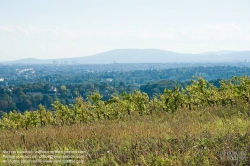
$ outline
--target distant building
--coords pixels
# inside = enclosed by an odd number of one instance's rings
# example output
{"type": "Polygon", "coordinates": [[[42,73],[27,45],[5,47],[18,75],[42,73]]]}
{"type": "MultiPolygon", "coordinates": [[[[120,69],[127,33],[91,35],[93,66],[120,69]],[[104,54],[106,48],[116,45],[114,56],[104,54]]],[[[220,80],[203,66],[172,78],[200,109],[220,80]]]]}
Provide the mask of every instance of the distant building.
{"type": "Polygon", "coordinates": [[[37,95],[42,94],[42,92],[40,91],[30,91],[25,93],[28,95],[34,96],[37,95]]]}
{"type": "Polygon", "coordinates": [[[56,87],[52,86],[51,87],[48,91],[51,92],[57,92],[58,91],[56,87]]]}
{"type": "Polygon", "coordinates": [[[47,91],[35,91],[31,90],[26,92],[27,95],[29,95],[33,96],[41,94],[42,95],[55,96],[59,95],[58,92],[57,88],[53,86],[51,86],[51,88],[47,91]]]}
{"type": "Polygon", "coordinates": [[[107,78],[106,81],[111,82],[114,80],[111,78],[107,78]]]}

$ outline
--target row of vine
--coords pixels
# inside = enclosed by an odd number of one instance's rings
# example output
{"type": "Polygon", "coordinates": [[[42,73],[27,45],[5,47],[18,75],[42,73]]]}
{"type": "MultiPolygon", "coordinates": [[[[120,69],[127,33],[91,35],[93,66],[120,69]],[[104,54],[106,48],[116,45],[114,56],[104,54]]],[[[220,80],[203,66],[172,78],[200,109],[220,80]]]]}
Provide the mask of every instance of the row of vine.
{"type": "Polygon", "coordinates": [[[55,125],[59,126],[77,124],[82,124],[87,122],[105,119],[119,119],[136,114],[143,115],[161,111],[170,112],[178,111],[178,109],[186,109],[193,110],[205,107],[228,106],[233,106],[240,103],[247,107],[250,105],[250,77],[246,76],[241,77],[233,77],[228,80],[221,80],[219,88],[210,83],[202,78],[198,78],[195,80],[191,80],[191,84],[184,88],[177,86],[172,90],[166,89],[163,94],[161,94],[157,97],[150,99],[147,94],[136,90],[133,94],[122,93],[121,97],[113,96],[109,101],[102,101],[102,96],[98,93],[94,93],[85,101],[81,98],[76,98],[76,103],[69,106],[64,105],[57,101],[52,104],[54,110],[46,110],[44,106],[40,105],[38,110],[32,111],[25,111],[23,114],[15,111],[13,111],[4,114],[0,120],[0,129],[14,129],[34,127],[39,127],[51,125],[55,125]]]}

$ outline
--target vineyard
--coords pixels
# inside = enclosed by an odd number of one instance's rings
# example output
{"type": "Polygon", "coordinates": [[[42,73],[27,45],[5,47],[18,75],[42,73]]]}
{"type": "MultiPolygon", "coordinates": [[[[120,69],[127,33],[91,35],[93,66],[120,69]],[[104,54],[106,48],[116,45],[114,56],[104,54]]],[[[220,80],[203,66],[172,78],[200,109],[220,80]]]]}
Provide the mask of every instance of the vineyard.
{"type": "Polygon", "coordinates": [[[64,105],[57,101],[53,105],[53,110],[46,110],[41,104],[38,110],[34,111],[25,111],[24,114],[18,113],[16,111],[12,111],[3,115],[0,121],[0,129],[14,129],[34,127],[39,127],[51,125],[62,126],[66,125],[81,124],[88,122],[106,119],[110,120],[121,119],[127,116],[133,116],[134,114],[145,115],[151,115],[157,112],[175,112],[181,109],[198,110],[207,107],[214,107],[221,106],[225,107],[237,105],[243,105],[248,109],[250,102],[250,78],[246,76],[241,77],[234,77],[229,80],[224,80],[220,81],[220,87],[218,88],[202,78],[197,78],[197,80],[192,80],[190,85],[185,88],[175,87],[174,90],[165,90],[164,94],[160,94],[159,97],[155,97],[150,100],[147,94],[139,91],[136,91],[132,94],[123,93],[120,98],[114,96],[109,100],[104,102],[101,95],[97,93],[93,93],[86,102],[81,98],[76,98],[76,103],[69,106],[64,105]]]}
{"type": "Polygon", "coordinates": [[[87,152],[85,160],[86,165],[198,165],[226,165],[230,164],[241,165],[248,165],[250,162],[248,153],[250,149],[250,78],[246,76],[242,76],[220,81],[220,85],[218,88],[202,78],[196,78],[185,88],[178,86],[172,90],[166,89],[163,93],[150,99],[148,95],[139,91],[132,93],[123,93],[120,97],[114,96],[109,101],[103,101],[102,96],[98,93],[92,93],[85,102],[82,98],[76,98],[76,103],[68,106],[57,102],[53,103],[53,110],[46,110],[44,106],[40,105],[39,109],[35,111],[25,111],[23,114],[15,111],[12,111],[3,115],[0,121],[1,135],[0,150],[44,150],[48,151],[55,150],[83,150],[87,152]],[[233,156],[227,156],[228,152],[236,154],[233,156]]]}

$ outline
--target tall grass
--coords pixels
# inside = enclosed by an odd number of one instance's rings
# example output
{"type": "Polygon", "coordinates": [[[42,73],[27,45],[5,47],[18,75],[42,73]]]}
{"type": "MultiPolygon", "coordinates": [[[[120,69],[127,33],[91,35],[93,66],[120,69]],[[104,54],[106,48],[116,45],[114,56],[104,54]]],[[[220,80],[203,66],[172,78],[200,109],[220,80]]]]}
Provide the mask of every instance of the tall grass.
{"type": "Polygon", "coordinates": [[[185,109],[181,109],[174,113],[160,112],[150,115],[146,115],[142,116],[138,115],[128,116],[122,119],[112,120],[103,120],[81,124],[77,124],[66,126],[50,126],[34,128],[13,130],[2,130],[0,133],[0,150],[10,151],[14,150],[23,151],[27,150],[31,151],[35,151],[39,150],[48,151],[58,150],[62,151],[77,150],[85,151],[84,165],[228,165],[232,164],[241,165],[250,165],[249,153],[250,147],[250,120],[247,114],[248,110],[239,106],[233,107],[209,107],[192,111],[185,109]],[[246,158],[235,159],[221,156],[223,151],[230,152],[235,152],[238,156],[241,151],[246,154],[246,158]]]}

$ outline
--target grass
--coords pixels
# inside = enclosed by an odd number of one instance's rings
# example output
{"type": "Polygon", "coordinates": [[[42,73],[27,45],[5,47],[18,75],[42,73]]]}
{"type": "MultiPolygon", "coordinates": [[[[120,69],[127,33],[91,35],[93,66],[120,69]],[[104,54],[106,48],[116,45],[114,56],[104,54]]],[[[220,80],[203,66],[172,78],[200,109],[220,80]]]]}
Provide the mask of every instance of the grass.
{"type": "MultiPolygon", "coordinates": [[[[245,110],[239,107],[229,108],[218,107],[216,108],[207,108],[191,111],[184,109],[178,111],[174,113],[156,113],[152,115],[137,116],[137,115],[118,120],[105,120],[88,123],[82,125],[60,126],[49,126],[41,128],[36,128],[13,130],[2,130],[0,133],[0,154],[4,151],[36,151],[40,150],[45,151],[75,151],[77,150],[85,152],[83,157],[84,165],[228,165],[232,164],[241,165],[250,165],[249,153],[250,145],[250,119],[245,110]],[[234,152],[235,156],[229,156],[234,152]]],[[[82,163],[73,163],[68,165],[82,165],[82,163]]],[[[1,160],[3,163],[3,153],[1,160]]],[[[60,165],[66,165],[68,164],[57,164],[60,165]]]]}

